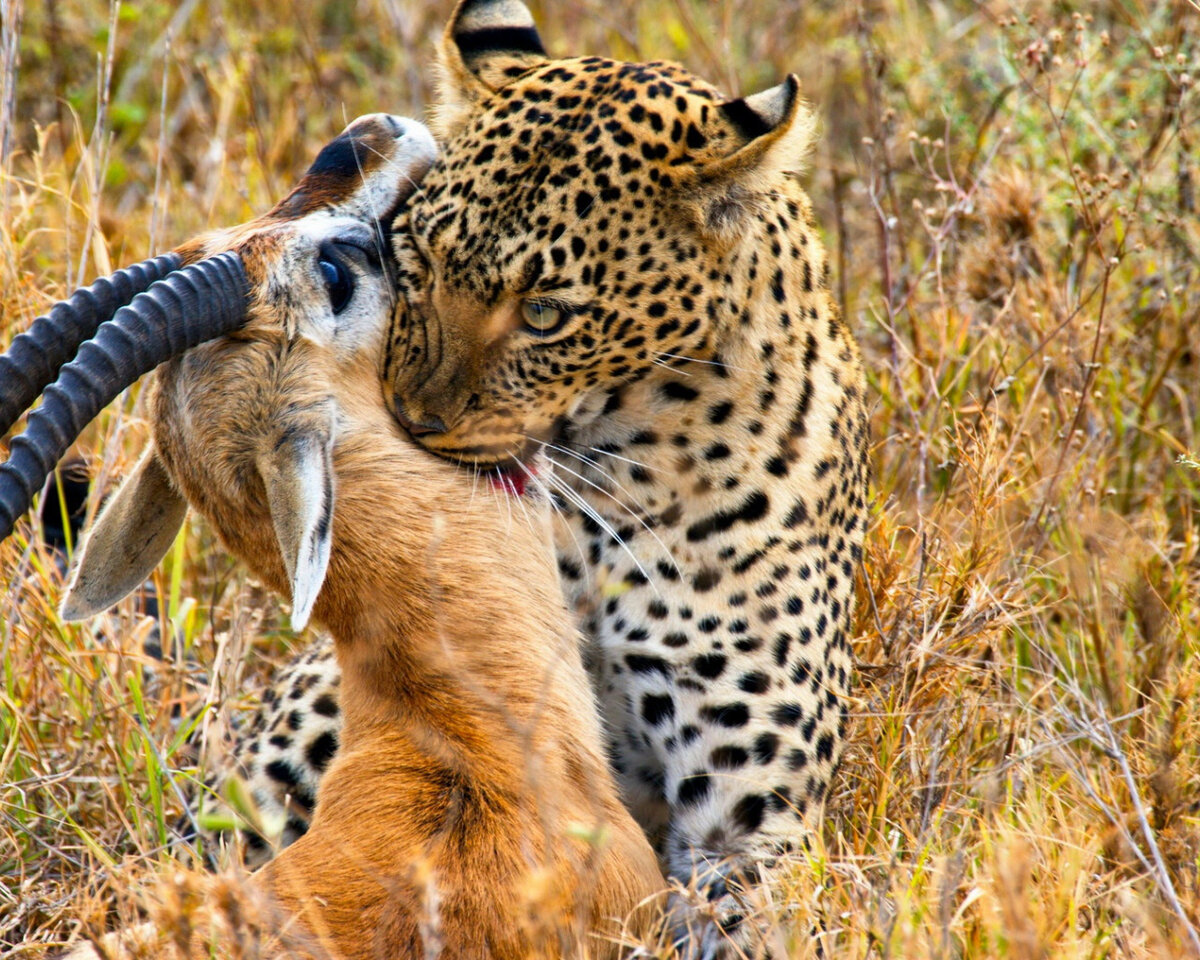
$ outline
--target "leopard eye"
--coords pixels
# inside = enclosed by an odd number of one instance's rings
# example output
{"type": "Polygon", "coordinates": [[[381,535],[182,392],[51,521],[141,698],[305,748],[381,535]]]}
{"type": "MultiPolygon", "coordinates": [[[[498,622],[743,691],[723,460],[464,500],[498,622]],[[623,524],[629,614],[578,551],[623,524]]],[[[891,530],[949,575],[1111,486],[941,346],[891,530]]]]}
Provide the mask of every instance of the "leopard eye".
{"type": "Polygon", "coordinates": [[[527,328],[541,335],[546,335],[554,332],[563,326],[568,316],[567,310],[550,302],[538,300],[524,300],[521,305],[521,311],[523,322],[527,328]]]}

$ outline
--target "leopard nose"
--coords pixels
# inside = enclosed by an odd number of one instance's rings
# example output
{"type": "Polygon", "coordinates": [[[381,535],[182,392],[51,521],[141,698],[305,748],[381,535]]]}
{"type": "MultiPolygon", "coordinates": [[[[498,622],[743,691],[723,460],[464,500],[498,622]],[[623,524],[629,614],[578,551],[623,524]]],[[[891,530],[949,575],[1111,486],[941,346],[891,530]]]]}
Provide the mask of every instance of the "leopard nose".
{"type": "Polygon", "coordinates": [[[413,437],[418,437],[436,433],[446,433],[446,426],[440,418],[433,416],[418,420],[411,419],[401,401],[397,400],[394,405],[396,419],[405,430],[413,437]]]}

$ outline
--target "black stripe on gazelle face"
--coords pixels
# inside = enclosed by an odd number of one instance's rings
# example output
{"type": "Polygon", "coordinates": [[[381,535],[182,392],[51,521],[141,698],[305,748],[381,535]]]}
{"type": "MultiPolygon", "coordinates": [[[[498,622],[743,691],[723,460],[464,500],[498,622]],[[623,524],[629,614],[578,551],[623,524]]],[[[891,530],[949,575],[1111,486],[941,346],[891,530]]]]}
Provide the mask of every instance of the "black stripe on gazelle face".
{"type": "Polygon", "coordinates": [[[386,229],[401,203],[412,191],[431,163],[436,151],[431,135],[422,124],[385,114],[371,114],[354,120],[341,134],[322,149],[294,190],[266,216],[280,220],[293,220],[324,210],[337,215],[358,216],[374,220],[386,229]]]}

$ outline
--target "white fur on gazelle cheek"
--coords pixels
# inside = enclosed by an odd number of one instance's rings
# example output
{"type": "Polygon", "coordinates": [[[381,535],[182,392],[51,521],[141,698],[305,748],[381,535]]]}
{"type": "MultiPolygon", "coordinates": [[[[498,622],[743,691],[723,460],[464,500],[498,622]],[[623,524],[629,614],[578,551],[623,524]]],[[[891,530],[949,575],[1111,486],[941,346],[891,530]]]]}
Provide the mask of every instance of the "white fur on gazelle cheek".
{"type": "MultiPolygon", "coordinates": [[[[290,313],[294,318],[296,336],[333,351],[338,361],[348,359],[355,351],[381,351],[395,301],[395,292],[384,270],[374,271],[368,275],[354,274],[355,289],[351,302],[341,313],[334,314],[326,293],[318,262],[320,242],[337,242],[340,237],[370,244],[387,243],[360,220],[342,216],[314,216],[306,219],[297,232],[311,241],[303,246],[313,252],[301,261],[278,264],[270,288],[294,301],[290,313]]],[[[385,262],[391,255],[389,249],[380,249],[380,256],[385,262]]]]}

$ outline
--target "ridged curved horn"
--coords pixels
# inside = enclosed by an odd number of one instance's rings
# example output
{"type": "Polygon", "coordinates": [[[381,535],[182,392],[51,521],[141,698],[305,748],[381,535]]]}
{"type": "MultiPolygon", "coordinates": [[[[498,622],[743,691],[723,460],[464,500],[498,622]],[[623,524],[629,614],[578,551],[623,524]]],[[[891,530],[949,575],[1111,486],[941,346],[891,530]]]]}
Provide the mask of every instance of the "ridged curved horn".
{"type": "Polygon", "coordinates": [[[56,381],[45,390],[43,404],[29,416],[26,431],[12,441],[9,460],[0,466],[0,542],[8,537],[59,460],[84,427],[124,389],[160,364],[205,341],[225,335],[244,324],[249,298],[249,288],[241,258],[232,251],[184,267],[152,285],[99,327],[94,337],[82,344],[75,359],[63,366],[56,381]]]}
{"type": "Polygon", "coordinates": [[[5,434],[22,414],[57,376],[60,368],[74,357],[81,343],[91,338],[101,324],[151,285],[179,268],[182,262],[179,254],[169,253],[120,270],[76,291],[67,299],[56,304],[48,313],[37,318],[29,329],[16,337],[6,352],[0,356],[0,435],[5,434]]]}

